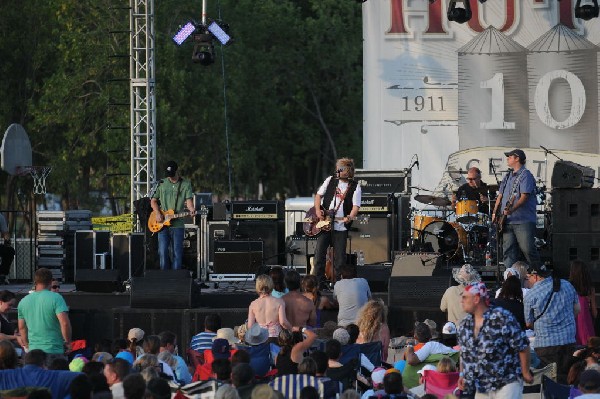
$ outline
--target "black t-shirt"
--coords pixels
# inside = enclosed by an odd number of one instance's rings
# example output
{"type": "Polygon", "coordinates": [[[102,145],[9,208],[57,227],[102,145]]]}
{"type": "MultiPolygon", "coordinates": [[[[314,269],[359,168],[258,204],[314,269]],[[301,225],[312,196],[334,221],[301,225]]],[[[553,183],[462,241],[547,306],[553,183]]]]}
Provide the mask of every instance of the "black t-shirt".
{"type": "Polygon", "coordinates": [[[4,315],[0,315],[0,333],[7,335],[13,335],[14,333],[14,329],[10,322],[8,320],[4,315]]]}
{"type": "Polygon", "coordinates": [[[486,213],[488,212],[488,202],[483,203],[480,199],[480,193],[487,197],[487,183],[481,182],[480,188],[476,189],[472,187],[467,183],[464,184],[459,187],[456,193],[456,200],[460,201],[464,199],[471,200],[475,200],[479,202],[479,207],[478,205],[479,212],[486,213]]]}

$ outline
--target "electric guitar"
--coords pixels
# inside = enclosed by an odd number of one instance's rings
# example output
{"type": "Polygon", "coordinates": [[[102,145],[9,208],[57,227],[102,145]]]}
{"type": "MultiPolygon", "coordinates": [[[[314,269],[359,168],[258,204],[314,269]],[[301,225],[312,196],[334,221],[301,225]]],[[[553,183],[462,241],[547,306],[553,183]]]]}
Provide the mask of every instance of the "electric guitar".
{"type": "Polygon", "coordinates": [[[506,205],[502,213],[498,216],[496,216],[496,220],[497,230],[498,233],[502,233],[505,227],[506,223],[507,215],[503,212],[506,211],[510,211],[512,207],[514,202],[515,196],[513,195],[509,200],[506,205]]]}
{"type": "Polygon", "coordinates": [[[170,226],[172,220],[190,215],[190,212],[175,213],[174,210],[160,211],[164,217],[163,222],[157,222],[156,217],[156,211],[153,210],[148,220],[148,226],[149,230],[153,233],[159,232],[165,226],[170,226]]]}
{"type": "MultiPolygon", "coordinates": [[[[306,213],[305,217],[303,220],[303,229],[306,235],[310,237],[316,236],[323,231],[330,231],[332,227],[332,222],[337,221],[343,221],[344,217],[331,217],[328,212],[321,207],[321,211],[325,215],[325,220],[322,220],[316,216],[316,212],[315,207],[311,207],[306,213]]],[[[361,221],[368,220],[368,215],[363,215],[353,218],[348,216],[347,218],[350,220],[357,220],[361,221]]]]}

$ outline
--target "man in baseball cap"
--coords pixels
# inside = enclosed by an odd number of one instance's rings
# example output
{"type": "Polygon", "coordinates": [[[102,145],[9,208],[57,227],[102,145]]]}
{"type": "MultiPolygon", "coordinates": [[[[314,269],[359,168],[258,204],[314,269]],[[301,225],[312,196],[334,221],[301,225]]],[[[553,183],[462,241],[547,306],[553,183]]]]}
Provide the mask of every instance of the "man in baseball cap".
{"type": "Polygon", "coordinates": [[[535,245],[535,241],[537,214],[536,210],[537,200],[535,195],[536,181],[531,172],[525,167],[526,161],[526,155],[520,148],[505,153],[509,170],[503,179],[500,185],[492,216],[492,220],[497,224],[502,236],[504,260],[505,267],[510,267],[519,260],[521,253],[525,256],[529,265],[541,265],[539,254],[535,245]]]}

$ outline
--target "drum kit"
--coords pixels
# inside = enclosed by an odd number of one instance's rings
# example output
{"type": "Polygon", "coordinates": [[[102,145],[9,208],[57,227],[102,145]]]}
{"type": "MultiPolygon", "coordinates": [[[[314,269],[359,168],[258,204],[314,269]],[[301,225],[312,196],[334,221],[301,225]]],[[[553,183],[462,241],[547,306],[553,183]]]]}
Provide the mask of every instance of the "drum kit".
{"type": "MultiPolygon", "coordinates": [[[[491,220],[491,212],[498,186],[483,186],[478,190],[482,198],[488,199],[485,203],[475,200],[464,198],[456,198],[454,205],[448,194],[438,195],[428,195],[420,194],[413,197],[417,202],[428,205],[430,210],[419,210],[413,209],[409,215],[412,227],[411,242],[411,250],[418,252],[436,252],[444,256],[448,262],[486,262],[486,252],[488,256],[495,253],[495,233],[491,220]],[[486,212],[482,212],[485,208],[486,212]]],[[[427,191],[421,188],[417,189],[427,191]]]]}

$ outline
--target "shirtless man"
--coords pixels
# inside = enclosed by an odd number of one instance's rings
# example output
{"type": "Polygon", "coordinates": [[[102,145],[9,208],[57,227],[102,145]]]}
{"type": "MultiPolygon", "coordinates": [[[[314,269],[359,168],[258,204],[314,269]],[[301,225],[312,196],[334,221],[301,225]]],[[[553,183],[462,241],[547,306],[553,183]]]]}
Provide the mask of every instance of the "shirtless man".
{"type": "Polygon", "coordinates": [[[285,303],[282,299],[273,297],[271,293],[273,289],[273,280],[267,275],[259,275],[256,280],[256,288],[259,298],[255,300],[250,304],[248,314],[248,330],[254,323],[258,323],[263,328],[268,329],[270,338],[277,339],[282,328],[290,329],[293,327],[286,318],[285,303]]]}
{"type": "Polygon", "coordinates": [[[285,282],[289,292],[282,297],[285,303],[286,316],[292,326],[301,328],[307,326],[316,327],[316,311],[315,306],[311,300],[307,298],[300,292],[301,278],[300,274],[294,270],[287,271],[285,278],[285,282]]]}

